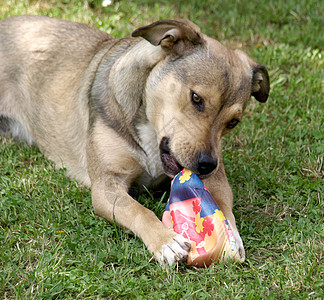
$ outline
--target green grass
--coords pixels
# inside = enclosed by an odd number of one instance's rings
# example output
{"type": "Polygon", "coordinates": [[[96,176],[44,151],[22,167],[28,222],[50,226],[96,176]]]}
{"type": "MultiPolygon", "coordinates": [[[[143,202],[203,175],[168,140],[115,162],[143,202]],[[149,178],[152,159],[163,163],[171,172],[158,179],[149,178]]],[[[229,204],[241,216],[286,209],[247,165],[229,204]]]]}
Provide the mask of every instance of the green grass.
{"type": "MultiPolygon", "coordinates": [[[[117,36],[127,35],[138,26],[163,18],[189,18],[195,22],[207,33],[229,46],[242,48],[269,70],[272,83],[271,97],[265,105],[251,100],[242,124],[224,140],[224,156],[227,172],[235,197],[235,213],[240,233],[245,244],[247,259],[244,264],[217,264],[207,269],[179,267],[163,268],[157,264],[139,240],[94,215],[89,191],[66,178],[63,170],[55,172],[53,164],[44,158],[37,149],[18,144],[9,139],[0,138],[0,299],[101,299],[105,298],[194,299],[307,299],[324,299],[324,278],[323,173],[324,133],[323,69],[324,65],[323,4],[316,0],[258,1],[203,1],[199,0],[163,1],[115,1],[110,7],[102,8],[99,1],[8,1],[0,0],[0,18],[18,14],[42,14],[91,24],[117,36]]],[[[165,204],[159,199],[151,200],[150,195],[143,195],[140,200],[160,217],[165,204]]]]}

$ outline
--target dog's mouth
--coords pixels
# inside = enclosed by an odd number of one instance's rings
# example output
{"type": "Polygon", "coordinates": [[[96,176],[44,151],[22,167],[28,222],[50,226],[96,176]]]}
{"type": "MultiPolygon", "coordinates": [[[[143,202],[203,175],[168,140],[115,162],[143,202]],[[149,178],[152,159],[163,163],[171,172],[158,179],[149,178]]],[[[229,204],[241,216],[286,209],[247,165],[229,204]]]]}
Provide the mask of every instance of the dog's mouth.
{"type": "Polygon", "coordinates": [[[169,146],[169,138],[165,137],[163,137],[160,144],[160,155],[164,171],[168,176],[173,177],[179,173],[183,168],[174,157],[171,153],[169,146]]]}

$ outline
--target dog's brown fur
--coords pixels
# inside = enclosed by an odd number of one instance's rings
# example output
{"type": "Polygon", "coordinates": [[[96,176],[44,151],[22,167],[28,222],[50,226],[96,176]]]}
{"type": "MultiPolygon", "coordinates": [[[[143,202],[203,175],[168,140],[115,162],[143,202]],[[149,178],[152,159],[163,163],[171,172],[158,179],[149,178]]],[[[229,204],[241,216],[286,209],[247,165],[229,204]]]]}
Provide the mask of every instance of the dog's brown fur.
{"type": "Polygon", "coordinates": [[[94,212],[110,221],[115,220],[118,224],[139,236],[159,261],[171,264],[185,258],[190,247],[187,241],[164,226],[152,212],[141,205],[128,194],[130,187],[135,181],[140,185],[153,186],[162,181],[163,173],[172,177],[183,167],[190,169],[201,177],[230,222],[243,260],[245,256],[242,242],[237,230],[232,210],[232,193],[226,177],[221,155],[221,137],[232,129],[241,118],[251,95],[261,102],[267,101],[269,90],[269,78],[266,68],[257,64],[243,52],[230,50],[215,40],[201,33],[197,26],[186,20],[162,20],[136,30],[131,38],[117,39],[105,33],[82,24],[36,16],[19,16],[0,21],[0,132],[22,138],[37,145],[43,153],[60,167],[65,167],[69,175],[91,189],[94,212]]]}

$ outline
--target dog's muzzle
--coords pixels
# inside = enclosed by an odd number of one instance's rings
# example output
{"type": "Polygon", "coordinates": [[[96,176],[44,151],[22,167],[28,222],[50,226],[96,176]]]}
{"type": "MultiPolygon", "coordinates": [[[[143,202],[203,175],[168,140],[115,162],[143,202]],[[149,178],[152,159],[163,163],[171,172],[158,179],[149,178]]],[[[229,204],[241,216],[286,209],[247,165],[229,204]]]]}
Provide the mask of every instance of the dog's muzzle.
{"type": "MultiPolygon", "coordinates": [[[[180,164],[172,154],[170,149],[169,142],[169,138],[163,137],[160,144],[160,155],[163,167],[166,174],[172,177],[179,173],[184,167],[180,164]]],[[[196,167],[190,168],[192,172],[196,173],[199,177],[204,178],[208,177],[218,166],[218,162],[217,158],[212,157],[209,153],[205,152],[200,152],[197,157],[196,162],[196,167]]]]}

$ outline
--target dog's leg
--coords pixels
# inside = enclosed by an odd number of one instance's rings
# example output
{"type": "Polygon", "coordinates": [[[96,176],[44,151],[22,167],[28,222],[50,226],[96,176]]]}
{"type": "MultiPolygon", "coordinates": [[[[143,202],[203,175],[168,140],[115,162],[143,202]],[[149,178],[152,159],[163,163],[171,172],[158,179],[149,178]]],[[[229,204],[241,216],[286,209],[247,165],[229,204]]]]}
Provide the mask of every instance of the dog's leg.
{"type": "Polygon", "coordinates": [[[171,265],[175,262],[183,260],[187,257],[190,245],[187,240],[162,224],[153,212],[143,206],[126,193],[131,183],[141,173],[141,168],[133,152],[130,148],[126,141],[121,138],[114,132],[97,123],[89,139],[88,148],[88,165],[91,182],[92,200],[95,213],[111,222],[115,222],[120,226],[131,231],[137,236],[143,240],[149,250],[160,263],[167,263],[171,265]]]}
{"type": "Polygon", "coordinates": [[[233,205],[233,196],[232,191],[227,179],[223,163],[221,162],[217,171],[212,175],[206,179],[202,180],[216,201],[218,205],[223,212],[225,216],[228,220],[232,229],[242,262],[245,260],[245,252],[242,240],[239,234],[238,230],[236,226],[235,218],[232,211],[233,205]]]}

